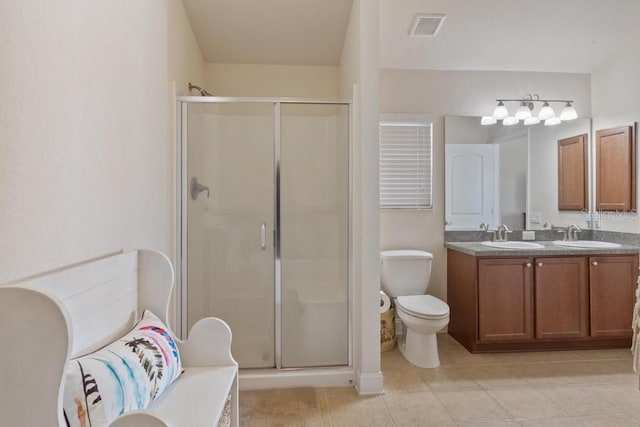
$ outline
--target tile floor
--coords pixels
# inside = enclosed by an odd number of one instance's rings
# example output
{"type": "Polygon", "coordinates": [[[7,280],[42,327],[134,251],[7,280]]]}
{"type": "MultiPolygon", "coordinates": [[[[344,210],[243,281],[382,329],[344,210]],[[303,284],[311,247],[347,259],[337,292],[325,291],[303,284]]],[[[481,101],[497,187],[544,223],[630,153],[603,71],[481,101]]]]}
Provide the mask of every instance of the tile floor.
{"type": "Polygon", "coordinates": [[[438,339],[441,367],[434,369],[420,369],[406,362],[397,349],[382,354],[385,395],[360,397],[353,388],[313,388],[248,391],[240,392],[240,425],[245,426],[443,426],[565,426],[640,427],[640,394],[637,376],[632,372],[630,351],[626,349],[523,353],[471,354],[448,335],[442,334],[438,339]]]}

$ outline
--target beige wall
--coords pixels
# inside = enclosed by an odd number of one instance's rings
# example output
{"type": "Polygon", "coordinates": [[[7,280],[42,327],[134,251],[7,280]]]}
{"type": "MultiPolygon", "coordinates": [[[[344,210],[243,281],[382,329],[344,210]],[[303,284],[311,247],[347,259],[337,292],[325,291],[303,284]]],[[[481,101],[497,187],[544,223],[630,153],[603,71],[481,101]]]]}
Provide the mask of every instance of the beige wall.
{"type": "Polygon", "coordinates": [[[380,71],[380,113],[426,113],[434,116],[434,178],[433,182],[434,208],[426,211],[382,210],[380,216],[380,248],[384,250],[398,248],[413,248],[427,250],[435,254],[431,285],[428,292],[440,298],[446,299],[446,252],[444,245],[444,115],[459,115],[478,116],[490,114],[496,106],[495,98],[519,98],[529,93],[539,94],[541,98],[570,99],[576,100],[574,105],[580,117],[590,117],[590,76],[585,74],[513,72],[447,71],[421,71],[384,69],[380,71]]]}
{"type": "Polygon", "coordinates": [[[253,64],[231,64],[207,63],[205,67],[204,86],[209,92],[216,96],[261,97],[289,97],[308,98],[337,99],[339,91],[339,67],[323,66],[279,65],[253,64]]]}
{"type": "Polygon", "coordinates": [[[0,283],[16,279],[124,249],[150,248],[173,254],[174,153],[175,149],[173,83],[201,77],[202,61],[180,0],[116,0],[108,2],[92,0],[81,2],[1,2],[0,11],[0,127],[0,283]]]}
{"type": "MultiPolygon", "coordinates": [[[[640,48],[633,52],[625,51],[603,64],[592,73],[593,128],[594,134],[597,130],[631,124],[635,122],[640,122],[640,81],[640,48]]],[[[600,224],[601,230],[620,231],[640,233],[640,217],[636,215],[619,215],[612,214],[602,217],[600,224]]],[[[640,196],[640,173],[637,173],[638,184],[635,188],[640,196]]],[[[640,165],[640,150],[637,150],[638,156],[637,165],[640,165]]],[[[640,197],[635,198],[640,202],[640,197]]]]}

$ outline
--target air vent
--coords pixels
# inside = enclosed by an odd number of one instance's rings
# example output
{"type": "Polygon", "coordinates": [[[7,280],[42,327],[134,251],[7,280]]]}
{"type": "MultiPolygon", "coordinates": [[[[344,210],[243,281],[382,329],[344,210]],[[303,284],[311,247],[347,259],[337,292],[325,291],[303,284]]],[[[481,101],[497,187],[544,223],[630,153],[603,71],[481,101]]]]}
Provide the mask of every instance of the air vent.
{"type": "Polygon", "coordinates": [[[414,20],[410,33],[411,36],[430,37],[436,36],[446,16],[442,14],[417,14],[414,20]]]}

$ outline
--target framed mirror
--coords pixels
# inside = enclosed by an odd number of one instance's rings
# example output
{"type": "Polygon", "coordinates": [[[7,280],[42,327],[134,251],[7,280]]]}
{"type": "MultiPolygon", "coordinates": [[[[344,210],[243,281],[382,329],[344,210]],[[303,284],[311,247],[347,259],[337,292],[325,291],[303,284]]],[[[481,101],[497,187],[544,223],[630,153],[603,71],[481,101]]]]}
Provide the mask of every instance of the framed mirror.
{"type": "Polygon", "coordinates": [[[445,230],[478,230],[482,223],[488,224],[489,228],[494,229],[501,224],[506,224],[511,230],[542,229],[546,222],[554,226],[566,226],[570,224],[583,222],[590,202],[591,194],[588,160],[584,169],[586,186],[586,209],[568,210],[559,206],[559,177],[558,142],[577,136],[587,137],[586,146],[590,147],[588,139],[591,134],[591,119],[577,119],[554,126],[535,125],[526,127],[522,123],[512,126],[495,125],[482,127],[480,117],[445,116],[445,230]]]}

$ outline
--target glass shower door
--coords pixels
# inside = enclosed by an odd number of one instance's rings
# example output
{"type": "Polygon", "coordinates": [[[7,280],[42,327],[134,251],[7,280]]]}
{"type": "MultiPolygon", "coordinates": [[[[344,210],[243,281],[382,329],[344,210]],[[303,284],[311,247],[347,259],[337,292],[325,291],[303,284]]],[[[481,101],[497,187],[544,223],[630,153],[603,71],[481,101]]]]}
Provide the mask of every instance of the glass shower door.
{"type": "Polygon", "coordinates": [[[349,105],[295,104],[282,104],[280,122],[280,247],[282,318],[282,368],[349,365],[348,249],[349,151],[349,105]]]}
{"type": "Polygon", "coordinates": [[[274,107],[272,103],[189,103],[187,107],[187,168],[186,172],[187,192],[187,269],[187,323],[189,329],[201,318],[211,316],[220,318],[227,322],[233,332],[232,353],[242,368],[275,367],[274,248],[274,107]]]}

